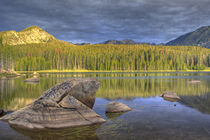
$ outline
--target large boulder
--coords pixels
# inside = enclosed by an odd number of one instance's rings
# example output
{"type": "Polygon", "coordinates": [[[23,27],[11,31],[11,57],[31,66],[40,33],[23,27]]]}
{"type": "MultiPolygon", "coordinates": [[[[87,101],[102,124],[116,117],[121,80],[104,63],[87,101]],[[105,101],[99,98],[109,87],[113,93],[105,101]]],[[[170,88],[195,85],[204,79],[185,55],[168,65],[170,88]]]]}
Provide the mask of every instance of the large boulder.
{"type": "Polygon", "coordinates": [[[24,108],[4,116],[0,119],[7,121],[11,125],[15,125],[28,128],[63,128],[79,126],[102,123],[106,121],[102,118],[91,109],[93,107],[95,100],[95,94],[99,86],[99,82],[95,80],[91,79],[71,79],[73,80],[68,80],[57,85],[47,91],[35,101],[24,108]]]}
{"type": "Polygon", "coordinates": [[[106,107],[106,113],[117,113],[131,111],[131,108],[124,104],[116,101],[112,101],[114,102],[110,102],[106,107]]]}
{"type": "Polygon", "coordinates": [[[175,92],[169,91],[165,91],[167,92],[163,92],[160,96],[167,100],[172,100],[170,99],[178,100],[181,98],[178,96],[177,95],[175,92]]]}

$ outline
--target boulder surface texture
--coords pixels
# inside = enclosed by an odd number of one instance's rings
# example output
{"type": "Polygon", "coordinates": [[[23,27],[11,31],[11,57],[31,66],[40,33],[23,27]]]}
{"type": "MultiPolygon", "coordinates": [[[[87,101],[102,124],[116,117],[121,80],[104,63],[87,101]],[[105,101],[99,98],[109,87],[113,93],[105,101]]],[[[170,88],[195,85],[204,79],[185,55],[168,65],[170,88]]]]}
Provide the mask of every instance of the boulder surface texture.
{"type": "Polygon", "coordinates": [[[106,113],[115,113],[124,112],[131,111],[131,108],[124,104],[119,102],[113,101],[114,102],[110,102],[106,107],[106,113]]]}
{"type": "Polygon", "coordinates": [[[93,107],[95,100],[95,94],[99,86],[99,82],[93,79],[71,79],[73,80],[68,80],[57,85],[47,91],[41,96],[33,102],[24,108],[7,115],[3,116],[0,120],[8,121],[9,124],[12,125],[28,128],[39,128],[37,129],[46,128],[63,128],[79,126],[102,123],[106,121],[102,118],[91,109],[93,107]]]}

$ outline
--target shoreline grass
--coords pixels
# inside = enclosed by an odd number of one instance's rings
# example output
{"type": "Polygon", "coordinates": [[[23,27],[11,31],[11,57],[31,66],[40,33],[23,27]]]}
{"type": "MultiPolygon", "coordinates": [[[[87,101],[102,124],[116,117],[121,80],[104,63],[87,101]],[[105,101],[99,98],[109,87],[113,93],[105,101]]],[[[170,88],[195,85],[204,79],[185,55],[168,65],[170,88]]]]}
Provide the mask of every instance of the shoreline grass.
{"type": "Polygon", "coordinates": [[[89,73],[93,72],[94,74],[94,72],[99,73],[119,73],[117,72],[122,73],[127,73],[132,72],[130,73],[135,72],[133,73],[140,72],[147,72],[145,73],[149,72],[147,73],[152,72],[210,72],[210,68],[202,70],[141,70],[137,71],[123,70],[125,71],[121,70],[107,71],[103,70],[99,71],[101,70],[46,70],[30,71],[16,71],[14,72],[21,73],[31,73],[35,72],[40,73],[89,73]]]}

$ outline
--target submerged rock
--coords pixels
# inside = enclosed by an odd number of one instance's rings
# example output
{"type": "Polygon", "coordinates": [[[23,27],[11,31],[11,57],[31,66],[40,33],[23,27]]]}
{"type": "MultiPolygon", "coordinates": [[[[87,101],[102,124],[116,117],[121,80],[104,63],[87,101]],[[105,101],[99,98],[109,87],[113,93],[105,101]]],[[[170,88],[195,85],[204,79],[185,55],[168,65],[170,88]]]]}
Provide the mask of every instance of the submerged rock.
{"type": "Polygon", "coordinates": [[[118,112],[120,113],[116,112],[118,113],[107,113],[105,114],[108,119],[109,120],[113,120],[117,119],[117,118],[125,113],[126,112],[118,112]]]}
{"type": "Polygon", "coordinates": [[[176,93],[171,91],[167,91],[167,92],[162,93],[160,96],[164,98],[166,100],[173,101],[180,99],[179,95],[178,97],[176,93]],[[172,100],[172,99],[173,99],[174,100],[172,100]]]}
{"type": "Polygon", "coordinates": [[[172,102],[176,102],[180,99],[176,98],[173,98],[163,97],[164,100],[172,102]]]}
{"type": "Polygon", "coordinates": [[[196,80],[190,80],[192,81],[188,81],[188,83],[193,84],[200,83],[202,81],[196,80]]]}
{"type": "Polygon", "coordinates": [[[102,118],[91,109],[93,107],[95,100],[95,94],[99,86],[99,82],[95,80],[89,79],[71,79],[73,80],[68,80],[57,85],[47,91],[35,101],[24,108],[4,116],[0,119],[7,121],[10,125],[14,125],[22,127],[31,128],[63,128],[79,126],[102,123],[106,121],[102,118]]]}
{"type": "Polygon", "coordinates": [[[106,113],[114,113],[125,112],[133,110],[132,109],[126,105],[122,103],[114,101],[112,102],[110,102],[106,107],[106,113]]]}
{"type": "Polygon", "coordinates": [[[37,78],[27,78],[29,79],[25,79],[24,82],[34,83],[38,83],[40,80],[37,78]]]}

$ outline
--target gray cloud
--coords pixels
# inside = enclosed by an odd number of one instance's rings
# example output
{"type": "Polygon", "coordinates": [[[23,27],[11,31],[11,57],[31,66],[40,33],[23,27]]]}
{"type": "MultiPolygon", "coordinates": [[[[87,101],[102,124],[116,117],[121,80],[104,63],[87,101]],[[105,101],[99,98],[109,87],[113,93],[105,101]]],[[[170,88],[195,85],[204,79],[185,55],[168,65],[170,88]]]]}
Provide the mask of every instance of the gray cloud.
{"type": "Polygon", "coordinates": [[[202,26],[210,25],[210,0],[133,0],[0,0],[0,31],[9,30],[21,30],[32,25],[38,25],[59,39],[74,42],[88,42],[95,43],[110,39],[132,39],[139,42],[154,42],[158,43],[162,42],[166,42],[183,34],[194,30],[202,26]]]}

